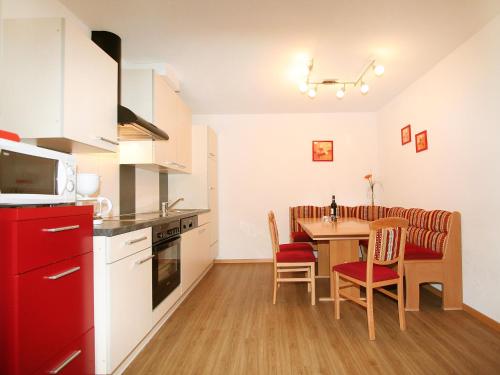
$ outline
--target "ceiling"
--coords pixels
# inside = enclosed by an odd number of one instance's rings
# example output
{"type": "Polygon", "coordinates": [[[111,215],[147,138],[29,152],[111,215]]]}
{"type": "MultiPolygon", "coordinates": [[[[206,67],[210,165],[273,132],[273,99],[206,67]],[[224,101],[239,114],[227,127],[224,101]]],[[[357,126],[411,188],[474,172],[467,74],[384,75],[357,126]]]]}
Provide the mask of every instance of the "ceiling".
{"type": "Polygon", "coordinates": [[[112,31],[123,38],[123,60],[132,63],[167,63],[174,69],[181,84],[181,94],[195,114],[375,111],[419,77],[500,12],[500,0],[309,0],[105,0],[59,0],[92,29],[112,31]],[[368,79],[371,89],[367,96],[362,96],[357,88],[349,91],[344,99],[338,100],[332,87],[320,88],[317,97],[312,100],[298,91],[296,70],[305,55],[315,58],[314,78],[355,79],[371,56],[386,67],[386,73],[380,79],[369,73],[368,79]]]}

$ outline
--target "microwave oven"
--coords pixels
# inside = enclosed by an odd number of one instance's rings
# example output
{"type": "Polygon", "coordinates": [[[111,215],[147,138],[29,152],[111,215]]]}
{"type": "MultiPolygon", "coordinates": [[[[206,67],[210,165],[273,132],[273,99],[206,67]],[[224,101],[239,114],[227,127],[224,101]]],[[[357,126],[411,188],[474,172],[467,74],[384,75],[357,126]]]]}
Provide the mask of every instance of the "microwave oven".
{"type": "Polygon", "coordinates": [[[76,162],[73,155],[58,152],[23,143],[0,139],[0,205],[60,204],[76,202],[76,162]]]}

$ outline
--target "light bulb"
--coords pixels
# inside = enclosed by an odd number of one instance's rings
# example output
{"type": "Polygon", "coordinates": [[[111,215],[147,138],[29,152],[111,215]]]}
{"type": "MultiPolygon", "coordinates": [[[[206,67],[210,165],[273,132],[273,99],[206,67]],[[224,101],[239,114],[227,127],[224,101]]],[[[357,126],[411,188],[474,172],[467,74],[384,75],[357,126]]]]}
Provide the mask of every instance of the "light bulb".
{"type": "Polygon", "coordinates": [[[309,88],[307,83],[305,82],[300,82],[298,87],[299,87],[300,92],[302,93],[306,93],[308,91],[308,87],[309,88]]]}
{"type": "Polygon", "coordinates": [[[362,83],[360,89],[361,93],[364,95],[366,95],[368,93],[369,89],[369,85],[363,82],[362,83]]]}
{"type": "Polygon", "coordinates": [[[379,77],[383,75],[385,71],[385,69],[383,65],[376,65],[374,68],[374,72],[377,77],[379,77]]]}
{"type": "Polygon", "coordinates": [[[317,93],[316,88],[312,87],[308,90],[308,95],[311,99],[315,97],[317,93]]]}
{"type": "Polygon", "coordinates": [[[345,95],[345,89],[343,88],[339,88],[341,89],[337,90],[336,95],[338,99],[342,99],[345,95]]]}

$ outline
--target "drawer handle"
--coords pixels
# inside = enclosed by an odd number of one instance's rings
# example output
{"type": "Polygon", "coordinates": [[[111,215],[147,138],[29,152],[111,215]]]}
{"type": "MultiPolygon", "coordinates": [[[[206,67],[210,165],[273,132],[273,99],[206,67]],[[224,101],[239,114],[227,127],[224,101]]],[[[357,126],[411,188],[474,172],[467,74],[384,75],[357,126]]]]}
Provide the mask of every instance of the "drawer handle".
{"type": "Polygon", "coordinates": [[[82,350],[79,350],[75,351],[63,361],[55,368],[47,372],[50,374],[57,374],[63,369],[76,358],[82,353],[82,350]]]}
{"type": "Polygon", "coordinates": [[[52,280],[56,280],[63,277],[78,271],[82,268],[79,266],[76,267],[72,268],[55,275],[47,276],[43,277],[46,279],[52,280]]]}
{"type": "Polygon", "coordinates": [[[213,157],[216,155],[214,153],[210,152],[209,151],[209,156],[213,157]]]}
{"type": "Polygon", "coordinates": [[[70,226],[61,227],[53,228],[45,228],[41,230],[44,232],[48,232],[53,233],[58,232],[72,230],[81,228],[80,227],[80,225],[72,225],[70,226]]]}
{"type": "Polygon", "coordinates": [[[154,258],[154,255],[151,255],[147,257],[136,261],[136,264],[139,265],[144,263],[153,258],[154,258]]]}
{"type": "Polygon", "coordinates": [[[147,240],[148,237],[146,236],[142,236],[142,237],[126,241],[127,246],[128,245],[131,245],[142,241],[147,240]]]}
{"type": "Polygon", "coordinates": [[[115,145],[119,145],[119,142],[117,142],[113,140],[103,137],[98,137],[99,140],[115,145]]]}

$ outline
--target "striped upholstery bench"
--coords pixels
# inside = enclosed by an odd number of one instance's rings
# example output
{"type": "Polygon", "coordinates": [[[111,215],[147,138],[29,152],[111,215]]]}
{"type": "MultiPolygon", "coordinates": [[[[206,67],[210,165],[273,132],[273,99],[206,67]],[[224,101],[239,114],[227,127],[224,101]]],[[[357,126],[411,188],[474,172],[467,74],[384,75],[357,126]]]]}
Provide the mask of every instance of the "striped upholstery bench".
{"type": "MultiPolygon", "coordinates": [[[[461,247],[461,220],[460,213],[440,210],[433,210],[429,211],[418,208],[412,208],[373,206],[339,206],[339,217],[353,217],[370,221],[386,217],[398,217],[407,219],[409,223],[405,252],[406,306],[406,310],[419,310],[419,284],[432,282],[441,283],[443,287],[443,308],[447,310],[462,309],[462,270],[461,247]]],[[[303,231],[295,220],[300,217],[320,217],[329,213],[329,206],[320,208],[327,211],[319,211],[313,216],[304,216],[312,212],[305,210],[301,210],[296,207],[290,207],[290,229],[298,232],[303,231]],[[324,215],[319,212],[326,212],[324,215]]],[[[366,242],[360,241],[361,245],[367,246],[366,242]]]]}

